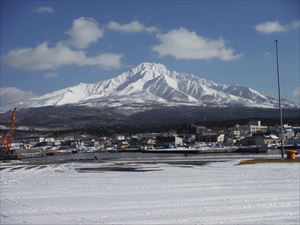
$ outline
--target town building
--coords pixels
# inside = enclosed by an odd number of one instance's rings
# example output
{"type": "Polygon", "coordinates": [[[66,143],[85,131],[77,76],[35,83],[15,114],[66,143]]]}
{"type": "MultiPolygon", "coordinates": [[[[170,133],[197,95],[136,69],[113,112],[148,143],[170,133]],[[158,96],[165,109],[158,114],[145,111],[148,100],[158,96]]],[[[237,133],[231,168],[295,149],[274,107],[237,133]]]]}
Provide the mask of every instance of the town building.
{"type": "Polygon", "coordinates": [[[251,135],[259,133],[264,133],[268,130],[268,126],[263,126],[261,125],[261,121],[250,121],[249,123],[245,125],[241,125],[237,124],[233,127],[228,129],[229,135],[231,137],[237,137],[235,138],[242,137],[251,136],[251,135]]]}
{"type": "Polygon", "coordinates": [[[182,138],[181,138],[177,136],[158,136],[156,139],[156,146],[161,147],[167,148],[171,148],[178,147],[183,145],[182,138]]]}

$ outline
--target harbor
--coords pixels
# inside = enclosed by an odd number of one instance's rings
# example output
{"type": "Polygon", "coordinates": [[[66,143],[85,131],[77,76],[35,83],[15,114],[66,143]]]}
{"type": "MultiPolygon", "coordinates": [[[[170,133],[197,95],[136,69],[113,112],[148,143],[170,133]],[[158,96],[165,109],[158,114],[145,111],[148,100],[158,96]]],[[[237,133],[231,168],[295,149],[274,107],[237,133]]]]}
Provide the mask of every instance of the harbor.
{"type": "Polygon", "coordinates": [[[140,151],[136,150],[120,151],[105,151],[83,152],[66,151],[62,152],[50,151],[52,152],[39,150],[31,151],[19,151],[13,155],[8,155],[9,158],[2,158],[2,162],[6,162],[10,160],[15,160],[21,163],[34,163],[38,164],[53,163],[80,162],[94,162],[103,163],[111,161],[118,162],[124,161],[133,162],[163,163],[174,160],[179,162],[200,161],[215,161],[235,159],[261,158],[269,158],[273,159],[280,158],[280,150],[276,150],[260,152],[256,151],[255,149],[241,152],[237,149],[215,150],[191,150],[193,149],[179,150],[161,149],[154,151],[140,151]]]}

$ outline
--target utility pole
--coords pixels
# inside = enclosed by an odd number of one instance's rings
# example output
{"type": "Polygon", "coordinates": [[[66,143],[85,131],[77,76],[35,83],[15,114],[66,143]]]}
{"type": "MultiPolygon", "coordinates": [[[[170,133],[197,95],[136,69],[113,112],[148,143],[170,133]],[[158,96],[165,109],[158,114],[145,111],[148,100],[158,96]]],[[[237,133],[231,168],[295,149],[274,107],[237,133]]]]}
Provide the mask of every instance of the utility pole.
{"type": "Polygon", "coordinates": [[[278,87],[278,92],[279,104],[280,120],[280,132],[281,148],[281,155],[283,161],[284,159],[284,147],[283,126],[282,109],[281,105],[281,101],[280,86],[279,68],[278,55],[278,40],[275,40],[276,52],[277,69],[277,73],[278,87]]]}

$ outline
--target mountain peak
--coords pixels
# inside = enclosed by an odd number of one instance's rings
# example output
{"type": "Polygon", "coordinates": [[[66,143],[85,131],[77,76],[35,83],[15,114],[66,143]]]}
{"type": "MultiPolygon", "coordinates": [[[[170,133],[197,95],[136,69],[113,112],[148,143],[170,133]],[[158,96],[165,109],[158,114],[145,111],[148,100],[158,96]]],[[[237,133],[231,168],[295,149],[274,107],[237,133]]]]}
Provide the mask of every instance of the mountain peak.
{"type": "Polygon", "coordinates": [[[164,74],[169,73],[169,71],[164,64],[156,63],[144,62],[131,69],[134,73],[139,73],[154,72],[156,74],[164,74]]]}
{"type": "Polygon", "coordinates": [[[152,69],[162,69],[167,70],[166,66],[160,63],[150,62],[143,62],[136,66],[137,68],[152,69]]]}

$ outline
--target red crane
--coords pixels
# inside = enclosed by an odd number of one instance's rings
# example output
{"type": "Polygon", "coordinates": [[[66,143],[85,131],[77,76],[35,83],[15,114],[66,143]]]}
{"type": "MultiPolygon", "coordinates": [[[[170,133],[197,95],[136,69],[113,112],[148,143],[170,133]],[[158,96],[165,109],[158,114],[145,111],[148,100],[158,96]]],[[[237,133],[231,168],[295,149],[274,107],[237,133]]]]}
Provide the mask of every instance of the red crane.
{"type": "Polygon", "coordinates": [[[12,115],[10,125],[9,132],[9,136],[6,136],[4,132],[3,130],[2,132],[2,148],[3,148],[5,153],[12,153],[11,149],[11,145],[13,140],[14,129],[16,121],[16,108],[14,108],[13,112],[12,110],[12,115]]]}

